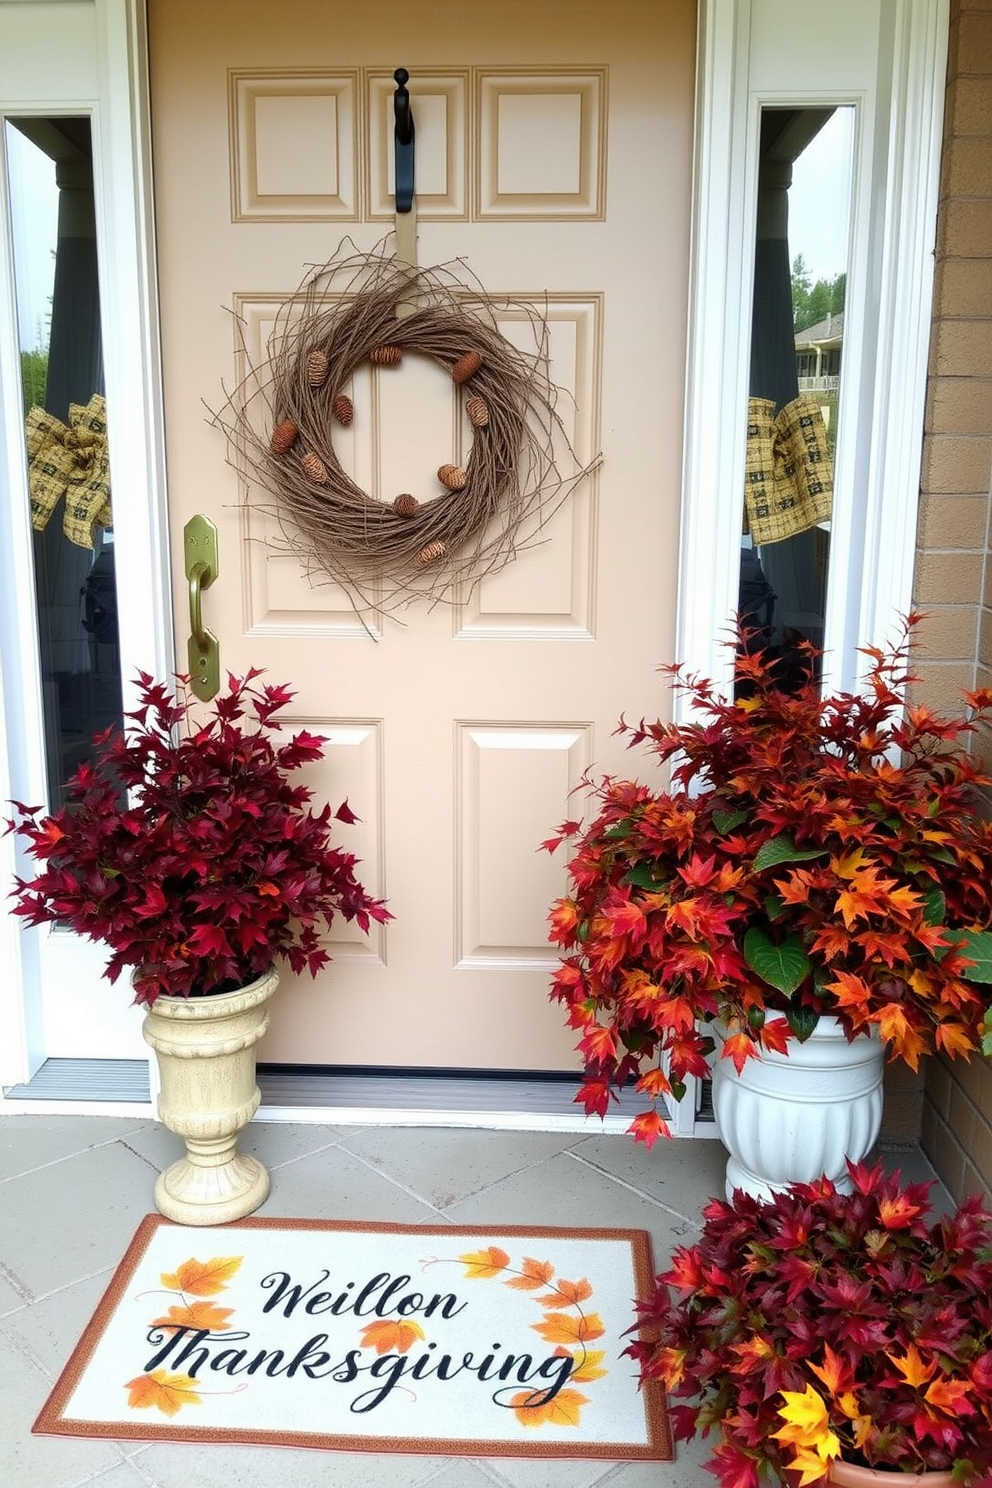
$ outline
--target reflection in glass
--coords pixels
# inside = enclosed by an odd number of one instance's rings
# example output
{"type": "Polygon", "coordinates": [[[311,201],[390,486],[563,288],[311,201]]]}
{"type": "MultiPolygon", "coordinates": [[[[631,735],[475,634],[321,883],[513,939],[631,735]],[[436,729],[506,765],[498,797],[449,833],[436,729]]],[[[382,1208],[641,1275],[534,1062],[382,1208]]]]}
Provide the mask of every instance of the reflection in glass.
{"type": "Polygon", "coordinates": [[[793,686],[804,674],[800,644],[804,639],[822,647],[827,588],[850,213],[854,112],[853,106],[813,108],[763,108],[761,119],[744,512],[738,609],[755,645],[768,648],[778,657],[781,683],[793,686]]]}
{"type": "Polygon", "coordinates": [[[62,804],[66,780],[89,755],[93,735],[121,721],[121,689],[102,352],[90,123],[86,117],[6,119],[4,141],[8,169],[31,508],[50,808],[62,804]]]}

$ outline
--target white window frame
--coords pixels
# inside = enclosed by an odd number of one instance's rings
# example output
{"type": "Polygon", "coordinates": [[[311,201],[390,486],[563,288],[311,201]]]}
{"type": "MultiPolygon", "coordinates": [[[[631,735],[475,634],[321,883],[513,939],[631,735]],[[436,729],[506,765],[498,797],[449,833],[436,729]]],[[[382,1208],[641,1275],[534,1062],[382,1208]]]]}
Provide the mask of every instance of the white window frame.
{"type": "MultiPolygon", "coordinates": [[[[825,686],[855,688],[859,672],[858,647],[894,637],[899,617],[911,609],[929,334],[948,27],[948,0],[729,0],[700,0],[682,516],[676,656],[690,668],[729,685],[732,659],[725,642],[737,605],[761,105],[853,103],[857,109],[851,236],[835,489],[839,494],[832,525],[825,640],[825,686]]],[[[689,1134],[694,1128],[692,1092],[676,1109],[675,1131],[689,1134]]]]}

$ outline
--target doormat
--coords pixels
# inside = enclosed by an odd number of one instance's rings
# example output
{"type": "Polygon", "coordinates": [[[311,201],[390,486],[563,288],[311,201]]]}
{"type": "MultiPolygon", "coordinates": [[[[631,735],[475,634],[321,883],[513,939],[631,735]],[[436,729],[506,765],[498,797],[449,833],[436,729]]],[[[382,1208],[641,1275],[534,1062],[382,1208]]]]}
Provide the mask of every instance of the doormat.
{"type": "Polygon", "coordinates": [[[635,1315],[633,1299],[647,1296],[653,1276],[649,1236],[642,1231],[516,1227],[479,1228],[256,1218],[219,1227],[184,1227],[150,1214],[142,1222],[90,1323],[32,1429],[40,1434],[170,1441],[232,1442],[360,1451],[461,1455],[672,1460],[671,1438],[661,1386],[638,1388],[634,1361],[622,1356],[635,1315]]]}

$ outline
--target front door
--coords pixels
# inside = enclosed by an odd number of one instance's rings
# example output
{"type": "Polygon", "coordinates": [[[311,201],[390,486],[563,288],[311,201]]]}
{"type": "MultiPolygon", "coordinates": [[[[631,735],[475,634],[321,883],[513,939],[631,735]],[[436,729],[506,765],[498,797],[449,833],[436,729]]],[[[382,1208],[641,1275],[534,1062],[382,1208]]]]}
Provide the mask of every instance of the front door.
{"type": "MultiPolygon", "coordinates": [[[[149,0],[155,184],[178,656],[185,657],[189,622],[183,566],[183,524],[203,512],[219,529],[219,577],[204,597],[204,622],[220,639],[222,673],[257,666],[296,689],[292,719],[331,741],[309,783],[334,805],[346,795],[362,823],[340,829],[341,842],[361,856],[365,885],[387,898],[395,920],[366,939],[344,927],[329,946],[335,959],[316,984],[286,975],[262,1057],[298,1063],[521,1070],[574,1068],[574,1036],[546,995],[554,956],[545,936],[547,907],[564,886],[563,865],[537,849],[577,802],[568,798],[584,774],[643,769],[612,735],[620,714],[654,716],[668,705],[655,667],[672,656],[682,435],[695,4],[626,0],[580,9],[566,0],[488,7],[330,7],[305,0],[246,8],[235,0],[149,0]],[[369,252],[392,230],[392,71],[407,67],[415,126],[420,265],[459,261],[496,298],[535,304],[548,323],[553,376],[578,458],[603,463],[564,503],[534,546],[449,604],[418,601],[393,615],[356,614],[343,589],[281,547],[271,492],[241,485],[223,434],[209,419],[251,363],[260,363],[276,314],[313,266],[330,260],[344,239],[369,252]]],[[[421,358],[373,375],[364,428],[339,442],[357,484],[381,500],[412,489],[449,456],[453,425],[451,379],[421,358]]],[[[510,340],[522,333],[510,315],[502,329],[510,340]]]]}

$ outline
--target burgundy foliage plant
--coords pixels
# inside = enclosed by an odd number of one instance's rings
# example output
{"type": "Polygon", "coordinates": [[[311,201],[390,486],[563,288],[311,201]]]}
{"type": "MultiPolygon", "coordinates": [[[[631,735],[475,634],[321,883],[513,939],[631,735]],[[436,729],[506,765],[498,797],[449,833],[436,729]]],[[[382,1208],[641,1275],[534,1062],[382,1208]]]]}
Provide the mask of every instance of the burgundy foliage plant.
{"type": "MultiPolygon", "coordinates": [[[[126,732],[107,731],[96,740],[96,757],[77,771],[68,785],[66,806],[52,815],[16,802],[8,830],[22,834],[40,867],[35,878],[17,880],[14,910],[29,926],[57,922],[111,949],[106,975],[114,983],[125,969],[133,967],[136,1002],[150,1004],[161,994],[190,996],[229,990],[253,980],[283,957],[294,971],[317,973],[330,958],[321,938],[337,914],[366,930],[391,916],[382,902],[370,897],[355,875],[356,858],[332,843],[332,809],[311,810],[312,791],[289,776],[322,756],[324,740],[303,729],[280,743],[278,714],[295,695],[284,686],[261,685],[255,668],[243,678],[228,677],[228,689],[214,700],[205,719],[181,685],[177,694],[139,672],[138,707],[126,716],[126,732]]],[[[344,824],[357,820],[345,801],[333,816],[344,824]]]]}

